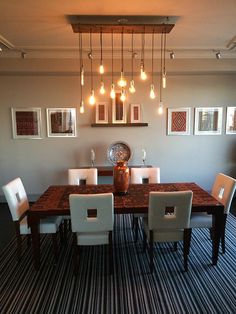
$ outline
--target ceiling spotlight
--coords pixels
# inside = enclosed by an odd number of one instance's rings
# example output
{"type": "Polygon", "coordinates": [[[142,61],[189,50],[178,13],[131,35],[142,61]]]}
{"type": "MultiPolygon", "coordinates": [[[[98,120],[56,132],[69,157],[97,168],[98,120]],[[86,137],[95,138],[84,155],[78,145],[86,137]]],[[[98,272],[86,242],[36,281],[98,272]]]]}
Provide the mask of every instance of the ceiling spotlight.
{"type": "Polygon", "coordinates": [[[175,55],[173,51],[171,52],[170,53],[170,59],[174,59],[175,57],[175,55]]]}
{"type": "Polygon", "coordinates": [[[222,53],[218,52],[216,54],[216,59],[220,59],[221,58],[221,54],[222,53]]]}

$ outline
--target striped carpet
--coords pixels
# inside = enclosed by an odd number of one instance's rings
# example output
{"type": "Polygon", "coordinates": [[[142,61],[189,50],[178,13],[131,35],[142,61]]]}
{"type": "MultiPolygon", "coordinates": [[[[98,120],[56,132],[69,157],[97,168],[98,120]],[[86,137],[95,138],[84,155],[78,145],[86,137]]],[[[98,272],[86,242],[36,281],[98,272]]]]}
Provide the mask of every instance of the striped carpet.
{"type": "Polygon", "coordinates": [[[114,238],[114,275],[110,277],[107,273],[108,259],[105,247],[84,248],[81,253],[78,277],[73,277],[73,269],[71,245],[71,237],[69,237],[67,244],[61,247],[58,263],[54,266],[51,244],[51,238],[47,236],[42,237],[41,252],[41,258],[42,264],[39,272],[35,272],[32,263],[32,249],[26,247],[26,240],[24,244],[24,253],[21,263],[16,263],[15,246],[15,239],[7,246],[0,258],[0,313],[117,313],[121,314],[140,313],[236,313],[236,218],[230,214],[227,224],[226,241],[226,255],[221,255],[217,267],[211,265],[211,245],[207,230],[195,230],[193,234],[188,273],[183,272],[182,249],[181,245],[176,253],[171,246],[166,244],[156,247],[154,258],[156,274],[150,275],[147,253],[142,253],[141,240],[137,245],[133,241],[133,236],[131,230],[130,215],[122,216],[116,215],[114,238]]]}

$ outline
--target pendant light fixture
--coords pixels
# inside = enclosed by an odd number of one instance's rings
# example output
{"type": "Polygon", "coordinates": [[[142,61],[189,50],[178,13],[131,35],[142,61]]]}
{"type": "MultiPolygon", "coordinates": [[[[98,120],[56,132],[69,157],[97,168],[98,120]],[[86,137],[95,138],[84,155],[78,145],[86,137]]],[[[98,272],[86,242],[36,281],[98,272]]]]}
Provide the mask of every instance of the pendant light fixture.
{"type": "Polygon", "coordinates": [[[141,80],[145,80],[147,79],[147,75],[145,71],[145,66],[144,61],[145,55],[144,57],[145,49],[145,29],[144,31],[141,36],[142,36],[141,39],[142,43],[141,54],[141,58],[140,73],[141,80]]]}
{"type": "Polygon", "coordinates": [[[152,79],[150,93],[150,97],[151,99],[155,99],[156,95],[155,96],[154,83],[154,32],[153,30],[152,37],[152,79]]]}
{"type": "Polygon", "coordinates": [[[135,93],[136,90],[135,87],[133,76],[133,70],[134,56],[133,39],[134,41],[133,34],[133,30],[132,32],[132,40],[131,47],[132,45],[131,54],[132,52],[131,59],[131,78],[129,90],[131,94],[135,93]]]}
{"type": "Polygon", "coordinates": [[[160,67],[160,99],[158,109],[158,114],[163,114],[163,108],[162,93],[162,89],[163,87],[162,82],[163,66],[163,33],[162,31],[161,38],[161,53],[160,64],[161,62],[160,67]]]}
{"type": "Polygon", "coordinates": [[[112,77],[111,88],[110,95],[111,99],[115,99],[115,89],[114,78],[113,74],[114,76],[113,70],[114,72],[113,65],[114,67],[113,62],[113,47],[114,49],[113,44],[113,29],[111,34],[112,48],[112,77]]]}
{"type": "Polygon", "coordinates": [[[103,62],[103,58],[102,51],[103,53],[102,37],[102,31],[101,29],[100,36],[100,41],[101,55],[100,64],[99,71],[101,75],[100,90],[100,94],[103,94],[101,95],[105,94],[105,88],[103,79],[104,69],[103,62]]]}
{"type": "Polygon", "coordinates": [[[166,68],[165,64],[166,60],[166,33],[165,31],[164,38],[164,42],[163,57],[163,66],[162,81],[162,87],[165,88],[166,88],[166,68]]]}
{"type": "Polygon", "coordinates": [[[89,103],[90,105],[94,105],[96,101],[94,93],[93,84],[93,62],[92,45],[92,33],[90,29],[90,51],[89,55],[90,61],[90,67],[91,83],[91,91],[89,99],[89,103]]]}
{"type": "Polygon", "coordinates": [[[80,66],[80,107],[79,109],[81,114],[85,113],[84,112],[84,108],[83,95],[84,77],[84,72],[83,61],[82,44],[82,34],[80,31],[79,36],[79,50],[80,66]]]}
{"type": "Polygon", "coordinates": [[[122,29],[121,38],[121,75],[119,80],[118,81],[118,86],[122,88],[124,88],[127,84],[126,80],[124,76],[124,65],[123,50],[123,38],[124,36],[123,31],[122,29]]]}

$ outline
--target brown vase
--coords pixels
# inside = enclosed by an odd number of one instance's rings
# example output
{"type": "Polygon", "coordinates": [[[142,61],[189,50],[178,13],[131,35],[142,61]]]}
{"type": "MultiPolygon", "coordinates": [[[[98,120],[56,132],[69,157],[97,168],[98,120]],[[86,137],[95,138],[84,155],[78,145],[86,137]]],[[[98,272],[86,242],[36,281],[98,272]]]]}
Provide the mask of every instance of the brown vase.
{"type": "Polygon", "coordinates": [[[113,174],[113,181],[115,192],[116,194],[123,195],[127,193],[129,185],[129,169],[126,162],[122,161],[118,161],[116,166],[114,167],[113,174]]]}

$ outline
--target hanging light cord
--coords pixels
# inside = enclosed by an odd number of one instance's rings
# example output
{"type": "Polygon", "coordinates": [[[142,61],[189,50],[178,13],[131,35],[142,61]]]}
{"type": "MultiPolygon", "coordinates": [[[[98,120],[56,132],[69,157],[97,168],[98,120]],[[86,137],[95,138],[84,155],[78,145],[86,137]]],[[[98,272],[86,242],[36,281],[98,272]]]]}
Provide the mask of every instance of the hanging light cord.
{"type": "Polygon", "coordinates": [[[152,85],[153,83],[154,69],[154,57],[153,59],[154,55],[154,30],[153,28],[152,39],[152,85]]]}
{"type": "Polygon", "coordinates": [[[113,83],[113,29],[112,31],[111,37],[112,41],[112,85],[113,83]]]}
{"type": "Polygon", "coordinates": [[[166,32],[165,30],[164,39],[164,50],[163,55],[164,53],[163,60],[164,60],[163,63],[163,71],[165,75],[166,73],[165,67],[166,57],[166,32]]]}
{"type": "Polygon", "coordinates": [[[122,46],[121,55],[121,60],[122,64],[121,71],[123,74],[124,68],[123,53],[123,28],[122,30],[121,45],[122,46]]]}
{"type": "Polygon", "coordinates": [[[134,44],[133,46],[134,41],[133,34],[133,30],[132,33],[132,60],[130,61],[132,61],[131,65],[132,69],[131,68],[132,74],[132,82],[133,80],[133,65],[134,61],[133,63],[134,59],[134,49],[133,48],[134,44]]]}
{"type": "Polygon", "coordinates": [[[144,50],[145,44],[145,28],[142,34],[142,45],[141,58],[141,62],[143,66],[143,71],[144,69],[144,61],[145,55],[144,57],[145,51],[144,52],[145,48],[144,50]]]}
{"type": "Polygon", "coordinates": [[[102,65],[103,57],[103,48],[102,35],[102,30],[101,28],[100,37],[100,41],[101,55],[101,63],[102,65]]]}
{"type": "MultiPolygon", "coordinates": [[[[80,62],[80,71],[82,71],[83,65],[82,49],[82,34],[83,33],[79,32],[79,46],[80,62]]],[[[80,84],[81,98],[81,102],[82,100],[83,86],[82,87],[81,81],[80,79],[80,84]]],[[[80,73],[81,75],[81,72],[80,73]]]]}
{"type": "Polygon", "coordinates": [[[163,64],[162,60],[163,62],[163,33],[162,31],[161,38],[161,56],[160,61],[161,59],[160,74],[160,102],[162,102],[162,76],[163,70],[162,68],[163,64]]]}
{"type": "Polygon", "coordinates": [[[92,50],[92,33],[90,28],[90,52],[91,54],[90,59],[91,63],[90,61],[91,69],[91,90],[93,90],[93,74],[92,76],[93,70],[93,66],[92,57],[93,59],[92,50]]]}

